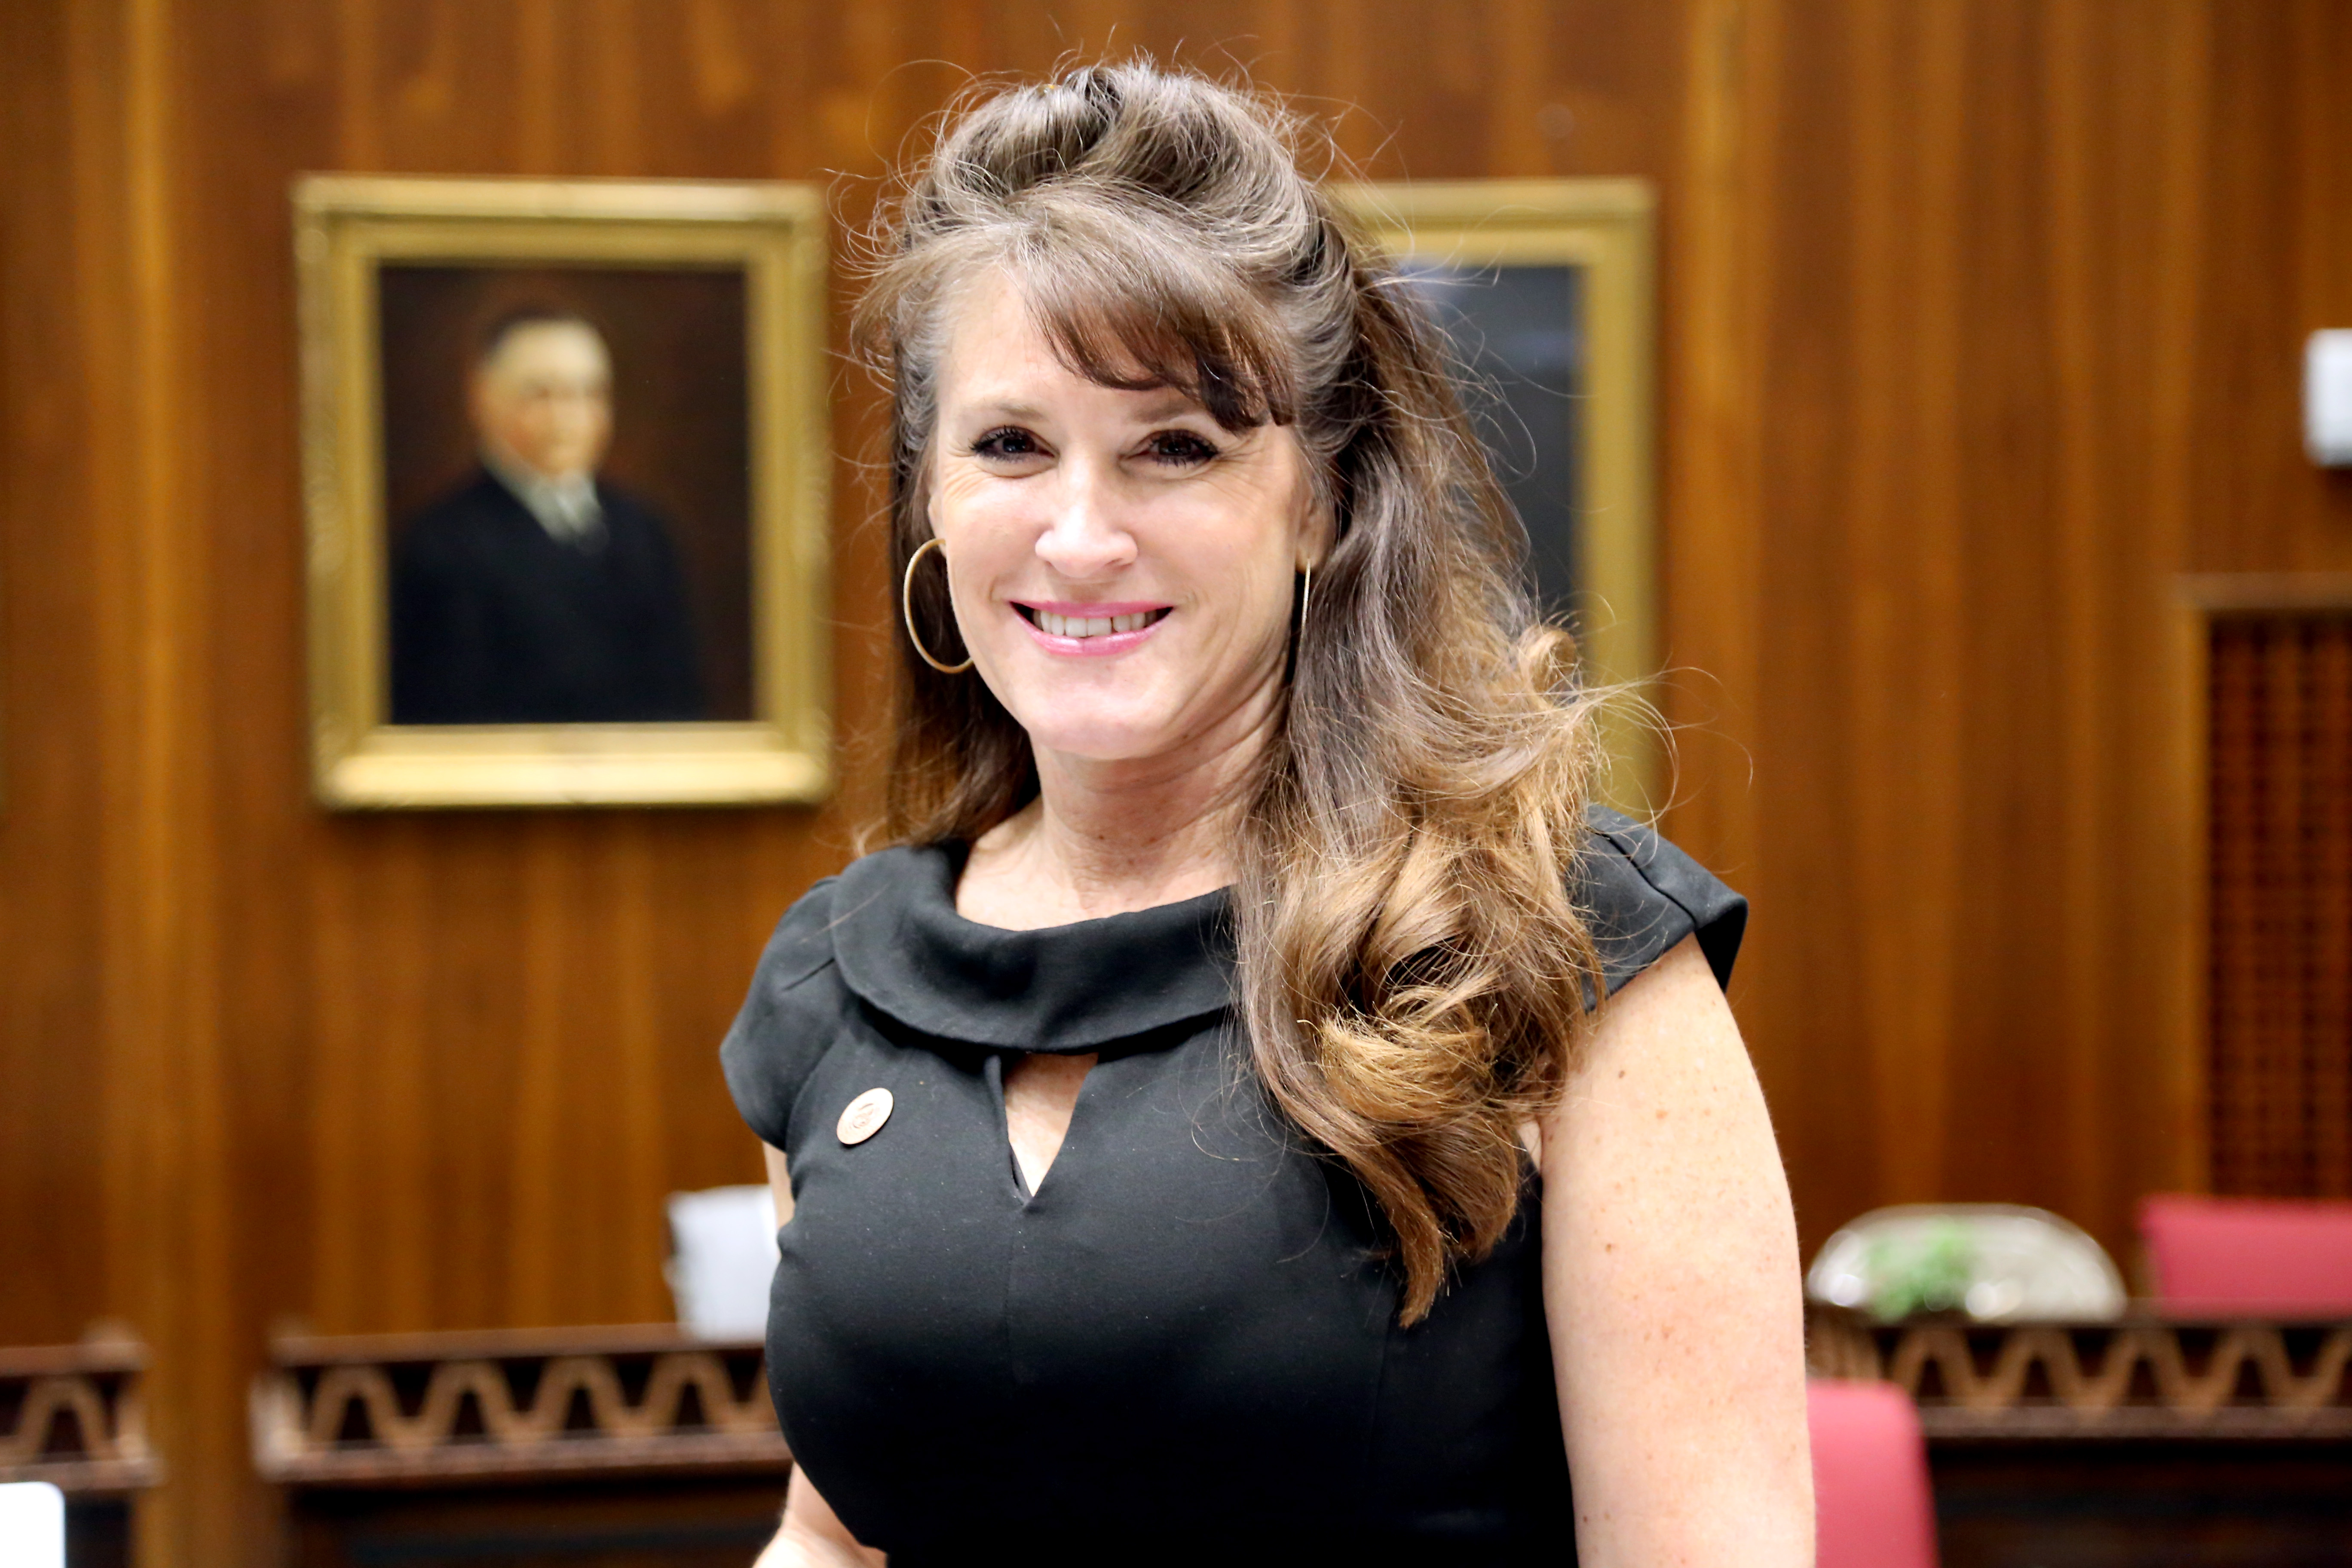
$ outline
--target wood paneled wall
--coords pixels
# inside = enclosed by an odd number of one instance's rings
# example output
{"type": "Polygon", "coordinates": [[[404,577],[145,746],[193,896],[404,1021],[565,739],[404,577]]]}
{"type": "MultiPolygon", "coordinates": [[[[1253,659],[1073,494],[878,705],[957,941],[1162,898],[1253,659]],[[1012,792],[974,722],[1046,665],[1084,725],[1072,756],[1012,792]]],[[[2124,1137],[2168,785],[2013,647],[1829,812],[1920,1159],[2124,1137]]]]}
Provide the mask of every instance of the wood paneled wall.
{"type": "Polygon", "coordinates": [[[1672,653],[1697,672],[1683,686],[1688,798],[1675,828],[1758,900],[1738,1001],[1777,1111],[1809,1240],[1866,1201],[2008,1198],[2059,1208],[2125,1250],[2137,1193],[2201,1184],[2198,956],[2182,941],[2200,828],[2176,749],[2185,691],[2170,671],[2180,573],[2339,569],[2352,558],[2352,486],[2300,454],[2298,390],[2303,335],[2352,319],[2352,174],[2329,149],[2352,128],[2352,12],[2337,5],[2030,0],[1923,5],[1721,2],[1695,7],[1668,310],[1680,336],[1666,422],[1672,653]]]}
{"type": "MultiPolygon", "coordinates": [[[[2118,1242],[2137,1191],[2194,1181],[2188,979],[2171,942],[2184,824],[2165,768],[2162,639],[2173,573],[2352,565],[2352,491],[2295,449],[2295,345],[2309,327],[2352,324],[2352,10],[2320,0],[1559,0],[805,4],[805,0],[33,0],[0,8],[0,1342],[68,1337],[101,1313],[128,1319],[156,1345],[155,1421],[173,1474],[143,1525],[150,1565],[263,1562],[277,1527],[245,1464],[242,1392],[274,1319],[335,1332],[660,1317],[660,1194],[757,1173],[711,1058],[768,923],[803,885],[845,857],[876,773],[855,743],[830,809],[330,817],[306,804],[289,177],[303,170],[833,179],[845,224],[860,222],[887,159],[972,70],[1039,69],[1065,50],[1139,46],[1224,64],[1344,116],[1343,140],[1376,175],[1643,174],[1664,194],[1665,574],[1685,780],[1671,827],[1757,899],[1737,997],[1784,1134],[1809,1243],[1863,1206],[1906,1198],[2014,1198],[2056,1205],[2118,1242]]],[[[838,710],[853,738],[875,720],[888,605],[866,475],[845,457],[836,479],[838,710]]],[[[835,444],[868,450],[875,402],[844,374],[835,444]]]]}

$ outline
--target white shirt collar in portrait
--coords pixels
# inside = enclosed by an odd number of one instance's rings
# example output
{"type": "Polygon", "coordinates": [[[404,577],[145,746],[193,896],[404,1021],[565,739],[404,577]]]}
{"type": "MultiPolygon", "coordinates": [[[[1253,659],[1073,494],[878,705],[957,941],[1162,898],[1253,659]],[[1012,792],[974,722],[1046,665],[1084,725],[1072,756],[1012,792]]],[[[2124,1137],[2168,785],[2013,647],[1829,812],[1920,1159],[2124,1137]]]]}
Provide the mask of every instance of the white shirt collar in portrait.
{"type": "Polygon", "coordinates": [[[602,546],[604,537],[603,512],[592,475],[575,474],[558,479],[548,479],[486,447],[480,455],[486,467],[527,509],[553,540],[592,551],[602,546]]]}

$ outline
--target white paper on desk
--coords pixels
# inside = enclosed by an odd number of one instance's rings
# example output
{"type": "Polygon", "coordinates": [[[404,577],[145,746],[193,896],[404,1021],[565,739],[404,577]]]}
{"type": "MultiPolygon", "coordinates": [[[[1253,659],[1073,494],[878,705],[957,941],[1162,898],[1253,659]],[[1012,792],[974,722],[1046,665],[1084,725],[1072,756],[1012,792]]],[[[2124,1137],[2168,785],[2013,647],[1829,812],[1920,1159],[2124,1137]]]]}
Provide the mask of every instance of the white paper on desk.
{"type": "Polygon", "coordinates": [[[675,1298],[679,1323],[696,1336],[714,1340],[759,1340],[764,1335],[770,1288],[778,1259],[773,1195],[766,1185],[750,1184],[671,1194],[667,1203],[674,1251],[665,1271],[675,1298]]]}
{"type": "Polygon", "coordinates": [[[0,1568],[62,1568],[65,1563],[65,1511],[62,1493],[57,1486],[47,1482],[0,1483],[0,1568]]]}

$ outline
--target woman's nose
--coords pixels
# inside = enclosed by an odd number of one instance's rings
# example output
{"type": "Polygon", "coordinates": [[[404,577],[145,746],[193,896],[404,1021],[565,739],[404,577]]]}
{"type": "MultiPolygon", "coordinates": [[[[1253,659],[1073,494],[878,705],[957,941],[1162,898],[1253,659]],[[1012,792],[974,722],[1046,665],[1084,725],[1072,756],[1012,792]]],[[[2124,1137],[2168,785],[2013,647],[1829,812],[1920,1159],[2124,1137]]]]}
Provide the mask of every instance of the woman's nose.
{"type": "Polygon", "coordinates": [[[1064,468],[1064,484],[1054,518],[1037,542],[1038,556],[1059,575],[1076,581],[1105,577],[1131,564],[1136,557],[1135,542],[1121,521],[1115,487],[1075,464],[1064,468]]]}

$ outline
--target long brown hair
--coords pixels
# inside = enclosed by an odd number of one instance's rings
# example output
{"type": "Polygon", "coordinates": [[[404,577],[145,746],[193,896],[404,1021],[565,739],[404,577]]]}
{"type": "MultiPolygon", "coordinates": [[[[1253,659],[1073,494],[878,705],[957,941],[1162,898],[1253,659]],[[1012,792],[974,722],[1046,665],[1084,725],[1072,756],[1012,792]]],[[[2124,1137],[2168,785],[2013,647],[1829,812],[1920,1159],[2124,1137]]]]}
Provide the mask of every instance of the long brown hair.
{"type": "MultiPolygon", "coordinates": [[[[1139,63],[1072,69],[1045,83],[970,95],[885,214],[856,340],[892,388],[891,531],[897,570],[929,536],[925,492],[946,301],[955,284],[988,266],[1007,268],[1066,363],[1107,386],[1181,388],[1229,429],[1289,425],[1304,447],[1337,536],[1304,610],[1281,726],[1266,752],[1237,847],[1234,915],[1240,1005],[1258,1079],[1283,1113],[1365,1183],[1386,1215],[1405,1271],[1403,1321],[1426,1315],[1453,1260],[1485,1256],[1515,1214],[1524,1176],[1518,1127],[1557,1100],[1580,1042],[1594,948],[1569,893],[1596,754],[1591,703],[1570,684],[1568,637],[1536,618],[1518,575],[1525,535],[1465,416],[1440,339],[1363,235],[1300,164],[1303,151],[1329,145],[1278,104],[1243,89],[1139,63]]],[[[887,832],[903,843],[975,838],[1022,807],[1037,788],[1027,735],[978,679],[937,673],[902,644],[901,710],[888,785],[887,832]]],[[[962,657],[941,574],[919,574],[914,611],[926,643],[947,662],[962,657]]]]}

